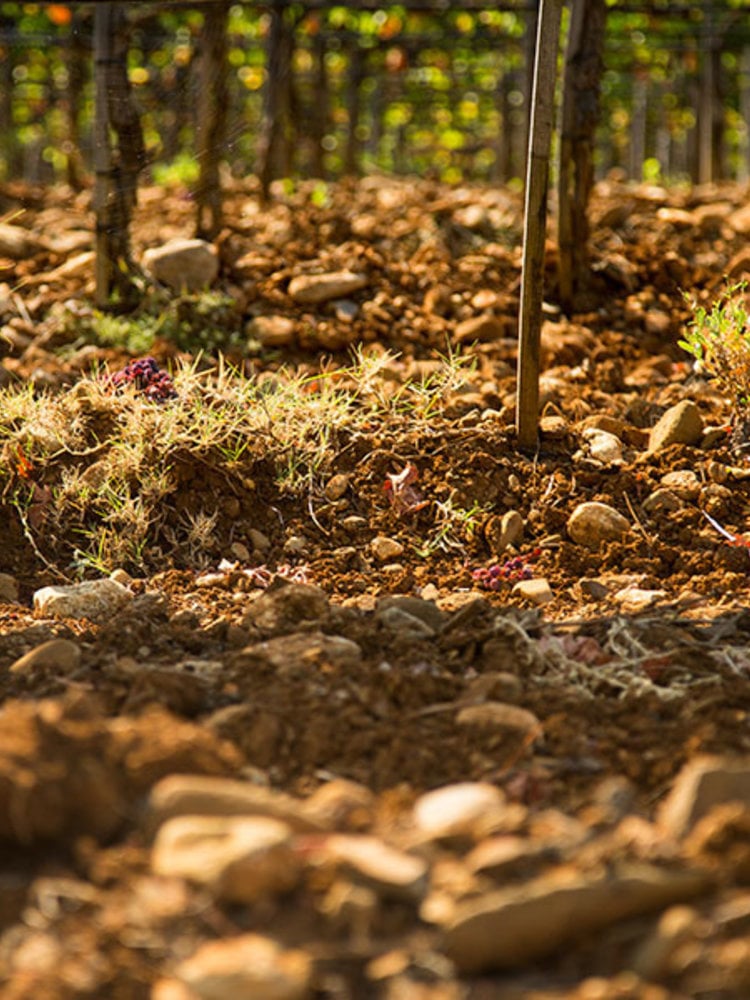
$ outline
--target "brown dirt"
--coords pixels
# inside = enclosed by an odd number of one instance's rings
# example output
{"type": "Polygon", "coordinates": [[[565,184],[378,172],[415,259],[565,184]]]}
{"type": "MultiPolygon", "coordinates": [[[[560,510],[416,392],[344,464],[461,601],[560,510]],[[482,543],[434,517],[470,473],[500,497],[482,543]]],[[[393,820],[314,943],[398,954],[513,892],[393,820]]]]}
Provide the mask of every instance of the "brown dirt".
{"type": "MultiPolygon", "coordinates": [[[[491,342],[460,345],[476,364],[425,430],[411,428],[408,416],[335,439],[313,495],[297,500],[280,492],[272,469],[259,460],[230,480],[189,469],[174,501],[178,511],[204,509],[207,496],[226,500],[203,566],[164,566],[147,554],[131,605],[107,622],[40,619],[30,610],[33,591],[53,581],[74,540],[39,536],[33,549],[8,499],[0,499],[0,570],[18,579],[20,600],[0,605],[0,839],[0,981],[7,998],[141,998],[201,941],[256,928],[318,954],[317,997],[747,997],[748,973],[702,987],[728,937],[709,914],[740,892],[743,879],[727,861],[721,891],[695,903],[710,927],[702,955],[643,981],[628,962],[635,946],[653,933],[652,918],[620,923],[535,966],[493,977],[409,970],[380,980],[363,972],[368,961],[395,948],[434,956],[433,931],[405,906],[385,907],[367,955],[321,924],[314,891],[258,909],[222,906],[178,879],[163,887],[150,872],[145,796],[156,781],[171,772],[245,776],[305,797],[334,776],[357,781],[377,794],[378,830],[396,829],[419,792],[453,781],[490,780],[525,811],[519,828],[533,838],[537,817],[566,815],[590,824],[607,779],[628,779],[634,811],[649,819],[682,766],[702,751],[731,756],[750,752],[748,642],[749,550],[728,544],[703,518],[703,508],[736,533],[745,528],[750,488],[746,469],[720,434],[705,446],[675,445],[648,453],[648,430],[668,407],[685,398],[697,402],[706,426],[721,427],[732,419],[727,401],[691,370],[676,342],[688,314],[683,290],[707,302],[736,263],[745,243],[722,206],[740,207],[748,191],[733,188],[680,194],[602,184],[594,202],[594,277],[587,307],[569,320],[551,310],[542,348],[544,417],[539,451],[531,457],[515,450],[512,424],[520,254],[518,205],[503,193],[372,180],[331,189],[329,206],[316,209],[302,191],[261,211],[249,187],[237,184],[228,197],[220,283],[237,301],[238,314],[281,313],[296,322],[295,345],[240,360],[249,376],[275,371],[282,362],[313,372],[323,363],[345,364],[350,345],[363,342],[400,352],[390,369],[393,386],[436,363],[464,321],[486,309],[496,320],[491,342]],[[322,596],[268,625],[257,613],[266,597],[229,570],[215,587],[197,581],[253,529],[270,538],[269,566],[300,565],[322,596]],[[471,570],[509,558],[494,551],[504,511],[519,511],[526,529],[518,551],[551,586],[553,601],[536,609],[508,585],[495,593],[478,588],[471,570]],[[353,323],[339,321],[330,307],[297,306],[286,292],[288,280],[313,269],[362,269],[370,280],[353,323]],[[589,551],[566,535],[569,514],[584,499],[609,503],[634,525],[628,539],[589,551]],[[360,646],[359,662],[325,656],[281,663],[258,652],[256,644],[301,631],[342,637],[360,646]],[[459,723],[455,706],[487,698],[526,708],[540,721],[544,738],[459,723]],[[439,626],[420,636],[393,629],[379,613],[385,595],[424,596],[443,611],[439,626]],[[8,671],[17,658],[53,636],[76,640],[83,656],[74,673],[8,671]],[[404,516],[389,504],[384,482],[408,463],[415,465],[425,508],[404,516]],[[695,471],[700,485],[670,510],[642,506],[670,472],[695,471]],[[623,462],[603,466],[587,456],[583,430],[597,421],[623,442],[623,462]],[[476,531],[438,537],[440,502],[483,507],[476,531]],[[404,552],[383,566],[368,547],[379,534],[400,542],[404,552]],[[630,584],[660,593],[633,613],[617,593],[630,584]],[[324,485],[339,472],[351,477],[341,500],[326,500],[324,485]],[[283,549],[292,536],[305,539],[298,555],[283,549]],[[663,208],[690,210],[694,222],[664,212],[663,208]]],[[[49,318],[57,302],[89,296],[86,280],[54,272],[88,242],[88,196],[4,187],[1,209],[26,208],[21,220],[38,241],[24,260],[3,260],[10,298],[5,321],[24,337],[1,358],[6,376],[64,392],[84,375],[49,318]]],[[[192,206],[186,198],[145,191],[134,230],[136,250],[191,231],[192,206]]],[[[98,350],[86,358],[119,365],[123,352],[98,350]]],[[[164,340],[152,352],[163,363],[181,353],[164,340]]],[[[554,251],[549,249],[547,299],[554,304],[554,251]]]]}

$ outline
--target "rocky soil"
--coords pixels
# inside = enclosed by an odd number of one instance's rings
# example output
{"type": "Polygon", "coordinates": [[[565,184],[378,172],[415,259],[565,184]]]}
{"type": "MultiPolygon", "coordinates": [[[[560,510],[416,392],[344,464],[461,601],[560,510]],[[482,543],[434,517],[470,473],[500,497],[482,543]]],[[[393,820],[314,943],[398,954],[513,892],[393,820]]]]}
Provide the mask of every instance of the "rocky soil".
{"type": "MultiPolygon", "coordinates": [[[[213,527],[194,556],[145,551],[142,564],[80,579],[66,561],[76,540],[46,532],[12,500],[20,477],[32,477],[41,497],[59,481],[61,457],[29,473],[6,431],[0,487],[0,978],[7,1000],[181,1000],[310,998],[411,1000],[744,998],[750,994],[750,689],[747,519],[750,470],[731,430],[733,410],[677,346],[694,299],[708,305],[730,278],[750,273],[748,191],[737,187],[676,192],[603,183],[592,205],[594,275],[586,307],[568,319],[555,307],[554,250],[549,248],[540,447],[534,456],[517,452],[512,427],[520,253],[519,203],[503,191],[369,179],[321,192],[303,187],[262,208],[251,184],[236,184],[228,196],[226,229],[197,264],[234,303],[226,351],[248,378],[279,377],[282,364],[311,375],[346,365],[353,345],[384,352],[384,393],[444,370],[451,352],[471,361],[425,423],[405,412],[336,437],[304,496],[285,492],[269,465],[254,459],[240,471],[196,468],[173,498],[176,512],[215,508],[213,527]]],[[[101,363],[116,369],[129,359],[122,349],[92,345],[68,319],[91,312],[90,196],[7,186],[1,189],[0,383],[68,394],[101,363]]],[[[146,189],[133,232],[136,257],[192,230],[192,204],[184,195],[146,189]]],[[[150,351],[164,367],[188,355],[184,347],[162,337],[150,351]]]]}

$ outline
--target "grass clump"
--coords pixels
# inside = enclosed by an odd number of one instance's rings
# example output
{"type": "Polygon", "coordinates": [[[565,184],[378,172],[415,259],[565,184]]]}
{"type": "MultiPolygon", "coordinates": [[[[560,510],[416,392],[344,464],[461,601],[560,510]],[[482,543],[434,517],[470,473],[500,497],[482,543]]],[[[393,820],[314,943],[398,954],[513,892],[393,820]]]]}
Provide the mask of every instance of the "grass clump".
{"type": "MultiPolygon", "coordinates": [[[[319,494],[322,480],[334,468],[344,443],[357,435],[373,435],[386,422],[390,430],[428,428],[439,413],[442,399],[463,378],[456,358],[427,380],[400,382],[392,378],[396,357],[359,355],[349,367],[304,374],[283,370],[257,378],[245,378],[221,358],[213,369],[200,370],[201,361],[179,365],[172,375],[177,397],[160,404],[147,399],[133,384],[113,394],[103,378],[85,378],[66,391],[38,393],[26,386],[0,389],[0,510],[13,510],[37,555],[67,576],[106,573],[120,566],[138,575],[174,566],[197,567],[218,560],[230,544],[265,516],[269,525],[279,524],[280,509],[309,513],[310,497],[319,494]]],[[[436,529],[429,550],[451,549],[471,536],[477,512],[445,505],[438,510],[436,529]]]]}
{"type": "Polygon", "coordinates": [[[75,350],[86,344],[122,349],[134,355],[149,354],[157,337],[170,341],[183,351],[193,354],[203,353],[217,355],[221,352],[242,355],[246,350],[242,317],[235,301],[223,292],[206,291],[197,294],[171,295],[153,295],[146,306],[126,315],[117,315],[93,309],[84,313],[69,314],[64,321],[70,349],[75,350]]]}

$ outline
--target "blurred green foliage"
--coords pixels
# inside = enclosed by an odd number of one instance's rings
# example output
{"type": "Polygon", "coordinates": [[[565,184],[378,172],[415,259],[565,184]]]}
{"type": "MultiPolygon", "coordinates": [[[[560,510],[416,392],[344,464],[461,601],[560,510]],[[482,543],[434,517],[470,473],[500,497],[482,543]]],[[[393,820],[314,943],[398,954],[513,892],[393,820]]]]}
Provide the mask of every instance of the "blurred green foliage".
{"type": "MultiPolygon", "coordinates": [[[[352,69],[354,54],[365,66],[359,82],[361,101],[355,136],[360,169],[416,173],[456,182],[466,179],[507,180],[522,173],[529,16],[521,0],[516,11],[451,7],[411,9],[405,2],[364,11],[348,4],[309,8],[302,3],[289,3],[288,18],[294,25],[295,49],[293,59],[294,170],[304,176],[322,165],[312,146],[321,141],[323,174],[334,178],[344,171],[350,128],[352,69]],[[322,137],[312,126],[323,105],[327,111],[322,137]]],[[[635,106],[646,86],[645,145],[650,177],[665,177],[667,147],[672,146],[672,170],[681,171],[674,147],[686,145],[696,122],[695,104],[700,87],[700,63],[708,46],[719,46],[722,96],[730,173],[747,157],[748,127],[741,104],[742,52],[750,46],[750,14],[746,0],[681,4],[682,15],[669,17],[669,0],[654,0],[651,13],[610,0],[603,86],[603,110],[597,154],[602,168],[625,165],[635,106]]],[[[85,162],[90,163],[93,102],[90,53],[94,3],[46,4],[0,3],[0,177],[19,176],[48,181],[63,176],[74,145],[80,145],[85,162]]],[[[198,173],[193,154],[202,12],[148,2],[126,3],[132,25],[130,76],[140,107],[155,180],[192,186],[198,173]]],[[[230,132],[224,156],[235,176],[255,170],[257,138],[261,127],[269,14],[252,3],[235,3],[229,16],[230,132]]]]}

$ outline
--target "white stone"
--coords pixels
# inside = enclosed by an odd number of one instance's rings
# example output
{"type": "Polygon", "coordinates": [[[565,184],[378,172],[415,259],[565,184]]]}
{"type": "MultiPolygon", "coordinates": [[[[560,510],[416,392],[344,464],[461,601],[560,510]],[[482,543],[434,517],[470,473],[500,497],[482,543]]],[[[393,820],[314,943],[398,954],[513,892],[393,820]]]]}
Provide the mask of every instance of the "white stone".
{"type": "Polygon", "coordinates": [[[671,870],[645,864],[633,864],[602,874],[583,874],[567,867],[519,886],[492,892],[478,899],[459,904],[449,918],[444,935],[444,949],[462,973],[475,973],[523,966],[556,952],[569,941],[589,936],[612,924],[661,909],[704,892],[710,883],[705,873],[695,870],[671,870]]]}
{"type": "Polygon", "coordinates": [[[370,548],[375,558],[380,562],[386,562],[396,558],[402,554],[404,550],[403,545],[396,540],[385,536],[376,536],[370,543],[370,548]]]}
{"type": "Polygon", "coordinates": [[[369,281],[366,275],[356,273],[346,270],[310,275],[299,275],[290,282],[288,290],[291,297],[298,303],[314,305],[328,301],[343,298],[366,287],[369,281]]]}
{"type": "Polygon", "coordinates": [[[615,435],[598,428],[590,427],[583,430],[582,437],[587,442],[589,456],[596,461],[605,465],[609,465],[621,463],[623,459],[622,452],[622,443],[615,435]]]}
{"type": "Polygon", "coordinates": [[[2,222],[0,226],[0,255],[16,260],[22,260],[34,254],[39,248],[39,241],[22,227],[2,222]]]}
{"type": "Polygon", "coordinates": [[[293,320],[281,315],[267,315],[256,317],[247,323],[246,330],[247,335],[265,347],[277,347],[286,346],[294,342],[295,336],[295,324],[293,320]]]}
{"type": "Polygon", "coordinates": [[[505,800],[503,794],[496,786],[482,782],[467,782],[448,785],[423,794],[414,805],[413,814],[414,823],[420,832],[434,838],[470,834],[483,817],[503,807],[505,800]]]}
{"type": "Polygon", "coordinates": [[[673,836],[682,837],[703,817],[716,806],[737,800],[750,809],[750,758],[724,758],[713,756],[701,756],[685,764],[679,773],[670,792],[659,809],[659,825],[673,836]]]}
{"type": "Polygon", "coordinates": [[[553,600],[553,594],[547,579],[540,577],[516,582],[512,588],[512,592],[517,594],[538,606],[548,603],[553,600]]]}
{"type": "Polygon", "coordinates": [[[679,497],[684,500],[693,501],[697,500],[701,489],[701,483],[696,473],[691,470],[686,469],[682,470],[675,470],[665,474],[661,479],[661,485],[670,490],[679,497]]]}
{"type": "Polygon", "coordinates": [[[218,254],[215,246],[203,240],[197,239],[175,238],[159,247],[149,249],[144,252],[142,260],[145,269],[155,281],[162,283],[177,292],[198,292],[208,287],[217,278],[219,267],[218,254]]]}
{"type": "Polygon", "coordinates": [[[592,549],[597,549],[602,542],[621,539],[630,532],[630,525],[626,518],[612,507],[604,503],[592,501],[587,501],[578,505],[569,518],[567,524],[567,531],[573,541],[592,549]]]}
{"type": "Polygon", "coordinates": [[[302,1000],[309,995],[312,975],[312,963],[310,957],[302,950],[285,950],[275,940],[255,934],[246,934],[221,940],[211,941],[200,946],[194,954],[175,968],[175,976],[193,991],[200,1000],[302,1000]]]}
{"type": "Polygon", "coordinates": [[[335,834],[324,839],[315,852],[315,859],[322,863],[335,865],[341,872],[375,890],[383,897],[416,900],[423,896],[427,886],[428,866],[424,859],[392,847],[374,836],[335,834]]]}
{"type": "Polygon", "coordinates": [[[268,817],[188,816],[173,817],[160,827],[155,840],[152,856],[152,870],[156,875],[183,878],[208,887],[217,898],[231,902],[250,902],[289,891],[298,883],[301,864],[292,847],[291,828],[283,822],[268,817]]]}
{"type": "Polygon", "coordinates": [[[55,638],[39,645],[16,660],[9,668],[10,673],[31,673],[38,670],[63,674],[72,672],[78,667],[81,657],[81,650],[77,643],[63,638],[55,638]]]}
{"type": "Polygon", "coordinates": [[[149,799],[149,807],[152,824],[159,825],[176,816],[194,815],[211,816],[256,816],[272,818],[281,821],[297,832],[313,832],[323,827],[309,815],[304,802],[285,793],[248,782],[225,778],[196,775],[175,775],[164,777],[153,787],[149,799]]]}
{"type": "Polygon", "coordinates": [[[653,590],[630,586],[617,591],[613,596],[615,601],[619,604],[621,610],[627,613],[634,614],[649,608],[667,597],[667,592],[660,589],[653,590]]]}
{"type": "Polygon", "coordinates": [[[42,588],[34,593],[33,602],[35,613],[42,617],[104,620],[112,616],[115,612],[133,599],[133,593],[127,588],[108,578],[66,586],[55,585],[42,588]]]}
{"type": "Polygon", "coordinates": [[[703,433],[703,421],[699,410],[695,403],[690,400],[683,400],[668,409],[650,431],[648,451],[655,452],[674,443],[694,445],[700,443],[703,433]]]}

